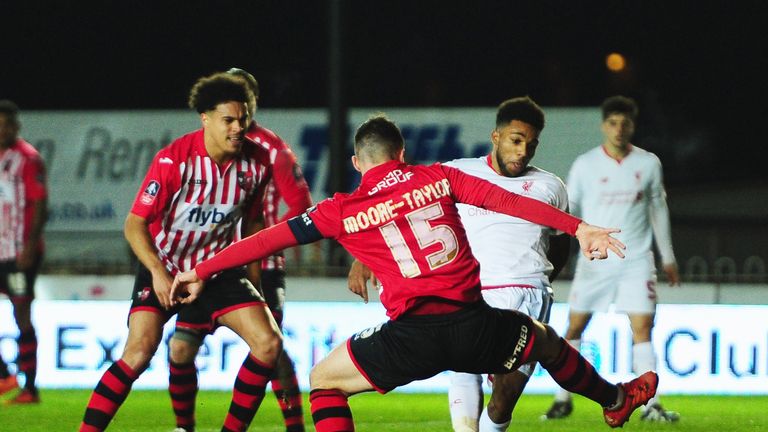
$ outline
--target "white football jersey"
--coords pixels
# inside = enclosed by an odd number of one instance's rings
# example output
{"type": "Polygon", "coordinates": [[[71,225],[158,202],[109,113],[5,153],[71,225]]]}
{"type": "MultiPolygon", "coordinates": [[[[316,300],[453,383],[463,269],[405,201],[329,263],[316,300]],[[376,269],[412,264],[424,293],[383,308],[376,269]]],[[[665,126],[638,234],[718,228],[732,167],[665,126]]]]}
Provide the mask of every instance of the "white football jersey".
{"type": "MultiPolygon", "coordinates": [[[[545,226],[534,224],[528,221],[461,203],[456,204],[469,241],[472,252],[480,264],[481,285],[485,288],[513,285],[521,279],[539,279],[548,285],[548,276],[553,268],[546,255],[549,244],[549,236],[562,234],[545,226]]],[[[491,166],[490,155],[478,158],[458,159],[444,164],[456,168],[466,173],[486,180],[512,192],[542,201],[562,210],[567,210],[568,202],[567,192],[563,181],[553,174],[532,166],[520,177],[505,177],[495,172],[491,166]]]]}
{"type": "MultiPolygon", "coordinates": [[[[614,236],[626,245],[626,261],[653,259],[652,242],[655,231],[663,263],[674,263],[665,190],[663,185],[661,164],[657,156],[650,152],[634,146],[623,160],[618,161],[610,157],[601,146],[580,155],[572,165],[568,178],[568,193],[572,212],[590,224],[622,230],[614,236]]],[[[610,253],[608,258],[597,265],[610,265],[622,262],[620,258],[610,253]]],[[[582,256],[580,266],[587,262],[582,256]]]]}

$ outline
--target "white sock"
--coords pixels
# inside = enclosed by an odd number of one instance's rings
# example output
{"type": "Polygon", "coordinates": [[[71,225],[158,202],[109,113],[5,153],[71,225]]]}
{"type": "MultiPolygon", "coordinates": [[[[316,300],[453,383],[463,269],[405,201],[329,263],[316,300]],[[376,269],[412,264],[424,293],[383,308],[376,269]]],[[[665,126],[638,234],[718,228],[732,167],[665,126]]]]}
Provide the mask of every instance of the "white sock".
{"type": "MultiPolygon", "coordinates": [[[[572,398],[571,393],[564,389],[560,388],[558,392],[555,397],[555,402],[570,402],[572,398]]],[[[574,339],[566,341],[576,350],[579,351],[581,346],[581,339],[574,339]]]]}
{"type": "Polygon", "coordinates": [[[478,419],[484,398],[482,386],[482,376],[473,374],[461,373],[452,373],[450,386],[448,392],[450,414],[453,428],[455,432],[474,432],[478,430],[478,419]]]}
{"type": "Polygon", "coordinates": [[[489,432],[506,431],[511,422],[511,419],[501,424],[497,424],[492,421],[489,417],[487,407],[483,409],[483,410],[480,416],[479,425],[479,432],[489,432]]]}
{"type": "MultiPolygon", "coordinates": [[[[633,345],[633,370],[636,375],[640,375],[648,371],[656,369],[656,357],[653,346],[651,342],[642,342],[633,345]]],[[[658,394],[649,400],[646,406],[649,406],[660,403],[658,394]]]]}

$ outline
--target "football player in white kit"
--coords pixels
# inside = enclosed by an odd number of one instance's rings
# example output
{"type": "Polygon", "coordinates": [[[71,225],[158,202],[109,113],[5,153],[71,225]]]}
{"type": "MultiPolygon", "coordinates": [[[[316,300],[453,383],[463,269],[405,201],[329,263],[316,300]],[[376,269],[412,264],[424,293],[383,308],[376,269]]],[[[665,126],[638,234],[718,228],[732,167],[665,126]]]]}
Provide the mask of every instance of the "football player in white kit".
{"type": "MultiPolygon", "coordinates": [[[[464,204],[457,204],[462,223],[465,227],[472,252],[480,263],[482,291],[485,301],[493,307],[518,310],[544,322],[548,321],[552,300],[550,281],[565,265],[569,252],[569,238],[564,234],[527,221],[464,204]]],[[[567,191],[562,180],[553,174],[529,165],[539,143],[538,138],[544,126],[544,113],[534,101],[527,97],[518,97],[503,102],[498,107],[495,127],[490,136],[493,146],[490,154],[479,158],[458,159],[444,164],[459,169],[464,172],[491,182],[510,191],[542,201],[562,210],[568,209],[567,191]]],[[[524,365],[513,373],[494,376],[492,395],[487,408],[483,410],[482,375],[453,373],[448,396],[453,428],[456,432],[478,431],[505,431],[509,425],[513,408],[536,365],[524,365]]],[[[351,288],[365,283],[362,265],[355,261],[348,279],[352,292],[361,292],[359,288],[351,288]]]]}
{"type": "MultiPolygon", "coordinates": [[[[579,156],[572,165],[568,178],[568,192],[572,212],[599,225],[620,227],[622,232],[616,235],[627,247],[626,259],[620,261],[612,258],[600,261],[578,260],[569,299],[570,311],[566,339],[579,350],[582,335],[594,312],[605,312],[612,303],[617,311],[628,314],[633,336],[633,372],[638,375],[649,370],[655,370],[656,357],[651,341],[657,298],[655,288],[657,279],[652,242],[656,242],[665,274],[670,285],[679,285],[679,276],[671,240],[669,213],[662,178],[662,166],[657,156],[630,143],[634,131],[638,110],[636,101],[622,96],[612,96],[602,103],[602,131],[605,137],[602,145],[579,156]]],[[[677,421],[680,414],[662,409],[657,395],[647,403],[641,418],[647,421],[677,421]]],[[[551,419],[567,417],[573,409],[570,393],[561,389],[545,417],[551,419]]]]}

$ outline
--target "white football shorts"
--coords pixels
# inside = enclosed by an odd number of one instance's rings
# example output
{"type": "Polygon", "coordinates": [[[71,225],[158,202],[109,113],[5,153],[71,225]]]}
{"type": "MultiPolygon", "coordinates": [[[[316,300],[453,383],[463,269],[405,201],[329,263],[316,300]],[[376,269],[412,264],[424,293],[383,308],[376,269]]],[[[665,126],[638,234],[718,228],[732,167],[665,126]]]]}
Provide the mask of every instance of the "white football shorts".
{"type": "Polygon", "coordinates": [[[580,260],[577,265],[569,296],[569,306],[573,312],[606,312],[613,303],[616,312],[628,313],[653,314],[657,303],[656,285],[657,281],[656,269],[652,258],[635,260],[618,264],[598,261],[590,261],[580,260]]]}
{"type": "Polygon", "coordinates": [[[549,284],[545,284],[541,279],[525,279],[508,286],[485,288],[482,289],[482,295],[487,304],[498,309],[516,310],[526,314],[541,322],[545,323],[549,321],[550,312],[553,299],[552,290],[549,284]]]}

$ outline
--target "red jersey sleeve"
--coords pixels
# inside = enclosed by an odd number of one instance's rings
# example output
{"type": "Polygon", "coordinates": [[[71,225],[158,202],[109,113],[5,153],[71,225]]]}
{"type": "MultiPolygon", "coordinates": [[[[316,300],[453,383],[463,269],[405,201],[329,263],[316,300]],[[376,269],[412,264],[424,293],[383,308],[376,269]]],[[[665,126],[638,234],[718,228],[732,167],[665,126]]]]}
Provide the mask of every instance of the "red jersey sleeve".
{"type": "Polygon", "coordinates": [[[34,201],[41,200],[47,196],[46,179],[46,174],[44,165],[42,159],[37,155],[27,159],[24,165],[22,173],[23,182],[26,196],[29,200],[34,201]]]}
{"type": "Polygon", "coordinates": [[[534,223],[550,227],[574,236],[581,220],[550,205],[506,190],[489,182],[467,174],[456,168],[440,165],[450,184],[452,193],[457,202],[468,204],[527,220],[534,223]]]}
{"type": "Polygon", "coordinates": [[[195,267],[195,271],[199,278],[206,280],[216,273],[227,269],[239,267],[273,254],[278,251],[299,244],[288,223],[283,222],[260,231],[238,242],[231,244],[213,257],[201,263],[195,267]]]}
{"type": "Polygon", "coordinates": [[[337,238],[341,233],[341,221],[340,194],[336,194],[333,198],[323,200],[314,207],[309,209],[306,213],[322,236],[326,238],[337,238]]]}
{"type": "Polygon", "coordinates": [[[289,148],[285,148],[277,152],[273,165],[273,176],[275,181],[275,185],[279,194],[285,202],[288,207],[287,211],[279,220],[284,221],[300,214],[312,205],[312,201],[308,184],[304,178],[300,167],[293,152],[289,148]]]}
{"type": "Polygon", "coordinates": [[[179,190],[180,186],[180,174],[178,168],[178,161],[174,161],[168,152],[160,151],[154,158],[140,187],[131,209],[131,213],[142,217],[150,222],[162,214],[172,197],[174,192],[179,190]]]}

